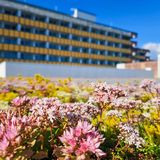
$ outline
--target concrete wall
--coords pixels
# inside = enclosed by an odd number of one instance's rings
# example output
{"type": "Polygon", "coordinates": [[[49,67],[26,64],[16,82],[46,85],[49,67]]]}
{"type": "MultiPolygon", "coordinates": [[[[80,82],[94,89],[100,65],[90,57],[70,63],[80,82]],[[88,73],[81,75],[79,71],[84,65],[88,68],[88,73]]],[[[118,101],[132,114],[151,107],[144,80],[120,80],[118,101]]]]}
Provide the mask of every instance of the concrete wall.
{"type": "Polygon", "coordinates": [[[6,77],[6,62],[2,62],[1,64],[0,62],[0,77],[6,77]]]}
{"type": "Polygon", "coordinates": [[[0,76],[4,77],[21,75],[26,76],[32,76],[39,73],[40,74],[47,77],[54,77],[63,78],[67,77],[80,78],[96,79],[119,78],[135,78],[133,79],[142,78],[153,78],[153,73],[152,71],[138,70],[128,70],[130,69],[121,70],[114,68],[104,68],[96,67],[76,66],[61,65],[55,64],[44,64],[34,63],[14,62],[2,62],[0,66],[0,71],[4,72],[2,73],[4,74],[0,74],[0,76]],[[5,71],[5,75],[4,73],[5,71]]]}
{"type": "Polygon", "coordinates": [[[158,66],[158,71],[157,76],[158,74],[158,79],[160,79],[160,53],[158,56],[158,63],[157,68],[158,66]]]}

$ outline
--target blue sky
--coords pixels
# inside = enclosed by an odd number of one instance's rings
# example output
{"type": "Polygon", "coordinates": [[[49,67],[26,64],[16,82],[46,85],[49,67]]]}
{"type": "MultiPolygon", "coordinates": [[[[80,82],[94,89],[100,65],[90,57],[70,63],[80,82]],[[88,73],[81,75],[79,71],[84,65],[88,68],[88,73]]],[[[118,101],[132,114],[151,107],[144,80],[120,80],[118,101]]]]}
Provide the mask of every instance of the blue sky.
{"type": "Polygon", "coordinates": [[[124,29],[133,31],[138,33],[138,38],[137,40],[140,47],[145,45],[145,47],[150,49],[150,46],[156,50],[153,46],[154,45],[158,46],[159,48],[160,42],[160,0],[105,0],[22,0],[20,1],[25,1],[29,3],[41,6],[46,8],[53,9],[57,9],[58,11],[66,13],[71,14],[70,8],[77,8],[94,13],[97,15],[97,21],[106,24],[122,28],[124,29]]]}

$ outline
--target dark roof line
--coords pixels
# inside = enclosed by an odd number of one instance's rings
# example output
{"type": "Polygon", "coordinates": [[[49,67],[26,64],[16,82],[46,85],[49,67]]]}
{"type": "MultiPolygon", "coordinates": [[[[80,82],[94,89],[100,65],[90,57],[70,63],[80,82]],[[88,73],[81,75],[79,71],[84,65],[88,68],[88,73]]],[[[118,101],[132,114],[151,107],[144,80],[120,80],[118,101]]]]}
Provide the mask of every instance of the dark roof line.
{"type": "MultiPolygon", "coordinates": [[[[67,16],[71,18],[73,18],[75,17],[73,17],[68,14],[61,12],[56,11],[51,9],[49,9],[39,6],[24,2],[17,0],[18,1],[8,0],[9,1],[17,3],[24,5],[29,5],[27,6],[38,8],[43,10],[52,12],[63,15],[67,16]]],[[[113,28],[113,29],[121,31],[128,32],[137,36],[137,33],[135,32],[130,31],[120,28],[104,24],[97,22],[93,22],[85,19],[79,18],[75,18],[77,19],[81,20],[95,24],[105,27],[113,28]]]]}

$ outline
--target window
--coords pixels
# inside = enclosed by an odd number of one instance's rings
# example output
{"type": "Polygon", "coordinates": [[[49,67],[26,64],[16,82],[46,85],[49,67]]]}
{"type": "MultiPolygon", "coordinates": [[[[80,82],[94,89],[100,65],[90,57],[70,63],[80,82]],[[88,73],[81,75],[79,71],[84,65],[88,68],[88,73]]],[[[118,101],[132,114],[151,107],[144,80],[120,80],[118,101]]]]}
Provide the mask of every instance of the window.
{"type": "Polygon", "coordinates": [[[21,53],[21,59],[28,60],[33,60],[33,54],[27,53],[21,53]]]}
{"type": "Polygon", "coordinates": [[[87,48],[82,48],[82,52],[84,53],[88,53],[89,51],[89,49],[87,48]]]}
{"type": "Polygon", "coordinates": [[[5,52],[0,51],[0,58],[4,58],[5,52]]]}
{"type": "Polygon", "coordinates": [[[113,56],[114,53],[110,51],[108,51],[108,56],[113,56]]]}
{"type": "Polygon", "coordinates": [[[81,29],[84,31],[89,31],[89,27],[85,26],[81,26],[81,29]]]}
{"type": "Polygon", "coordinates": [[[88,42],[89,40],[89,38],[87,37],[82,37],[82,41],[84,42],[88,42]]]}
{"type": "Polygon", "coordinates": [[[65,21],[60,21],[60,25],[66,27],[68,27],[69,26],[69,22],[65,21]]]}
{"type": "Polygon", "coordinates": [[[4,8],[4,13],[10,15],[17,15],[17,10],[15,10],[12,8],[4,8]]]}
{"type": "Polygon", "coordinates": [[[14,51],[10,52],[6,52],[8,51],[4,52],[0,52],[0,57],[3,58],[13,59],[17,59],[18,57],[17,56],[17,52],[12,52],[14,51]]]}
{"type": "Polygon", "coordinates": [[[32,19],[32,14],[28,12],[24,12],[24,10],[21,14],[21,17],[29,19],[32,19]]]}
{"type": "Polygon", "coordinates": [[[80,25],[73,23],[72,28],[75,29],[80,30],[81,29],[80,25]]]}
{"type": "Polygon", "coordinates": [[[82,59],[82,63],[85,64],[89,64],[89,59],[82,59]]]}
{"type": "Polygon", "coordinates": [[[114,44],[113,42],[112,42],[108,42],[108,46],[112,46],[113,48],[114,44]]]}
{"type": "Polygon", "coordinates": [[[61,57],[61,62],[69,62],[69,57],[61,57]]]}
{"type": "Polygon", "coordinates": [[[125,58],[130,58],[131,56],[131,55],[123,53],[122,54],[121,56],[125,58]]]}
{"type": "Polygon", "coordinates": [[[17,25],[12,23],[9,23],[5,22],[4,25],[5,30],[6,29],[10,29],[15,30],[17,29],[17,25]]]}
{"type": "Polygon", "coordinates": [[[69,46],[67,45],[61,45],[61,50],[63,50],[68,51],[69,50],[69,46]]]}
{"type": "Polygon", "coordinates": [[[113,66],[115,65],[114,62],[110,61],[108,61],[108,65],[113,66]]]}
{"type": "Polygon", "coordinates": [[[0,13],[3,13],[4,12],[4,8],[0,7],[0,13]]]}
{"type": "Polygon", "coordinates": [[[114,33],[112,32],[108,32],[108,36],[114,37],[114,33]]]}
{"type": "Polygon", "coordinates": [[[44,60],[46,59],[46,55],[41,54],[43,55],[39,54],[35,54],[35,60],[45,61],[44,60]]]}
{"type": "Polygon", "coordinates": [[[105,50],[100,50],[100,55],[105,55],[105,50]]]}
{"type": "Polygon", "coordinates": [[[104,35],[105,35],[105,31],[104,30],[100,30],[99,33],[99,34],[104,35]]]}
{"type": "Polygon", "coordinates": [[[50,49],[59,49],[59,45],[54,43],[50,43],[49,46],[50,49]]]}
{"type": "Polygon", "coordinates": [[[100,60],[100,65],[105,65],[105,60],[100,60]]]}
{"type": "Polygon", "coordinates": [[[103,40],[99,40],[100,44],[101,45],[105,45],[105,41],[103,40]]]}
{"type": "Polygon", "coordinates": [[[27,26],[22,26],[21,29],[21,31],[26,32],[27,32],[31,33],[32,32],[32,28],[27,26]]]}
{"type": "Polygon", "coordinates": [[[0,28],[4,28],[4,24],[1,20],[0,24],[0,28]]]}
{"type": "Polygon", "coordinates": [[[72,58],[72,62],[75,63],[80,63],[80,59],[73,57],[72,58]]]}
{"type": "Polygon", "coordinates": [[[115,56],[119,57],[121,55],[117,52],[115,52],[115,56]]]}
{"type": "Polygon", "coordinates": [[[0,43],[11,44],[17,44],[17,38],[11,37],[0,37],[0,43]]]}
{"type": "Polygon", "coordinates": [[[59,37],[59,33],[55,31],[49,31],[49,35],[55,37],[59,37]]]}
{"type": "Polygon", "coordinates": [[[120,35],[116,33],[115,33],[114,37],[116,38],[120,38],[120,35]]]}
{"type": "Polygon", "coordinates": [[[50,17],[49,22],[50,24],[59,25],[59,20],[51,18],[50,17]]]}
{"type": "Polygon", "coordinates": [[[80,37],[75,35],[72,35],[72,40],[80,41],[80,37]]]}
{"type": "Polygon", "coordinates": [[[58,62],[58,58],[59,60],[58,56],[53,55],[49,55],[49,61],[58,62]]]}
{"type": "Polygon", "coordinates": [[[93,64],[97,64],[97,60],[92,59],[91,63],[93,64]]]}
{"type": "Polygon", "coordinates": [[[93,49],[91,49],[91,53],[94,54],[98,54],[99,50],[93,49]]]}
{"type": "Polygon", "coordinates": [[[35,31],[36,34],[40,34],[44,35],[45,33],[45,29],[36,28],[35,31]]]}
{"type": "Polygon", "coordinates": [[[131,37],[123,35],[122,38],[122,39],[126,40],[130,40],[131,38],[131,37]]]}
{"type": "Polygon", "coordinates": [[[119,43],[115,43],[115,47],[119,48],[120,47],[119,43]]]}
{"type": "Polygon", "coordinates": [[[34,43],[30,40],[25,39],[21,39],[21,45],[29,46],[33,46],[32,43],[34,43]]]}
{"type": "Polygon", "coordinates": [[[59,34],[61,35],[61,39],[62,38],[68,39],[69,38],[69,34],[63,33],[59,34]]]}
{"type": "Polygon", "coordinates": [[[132,47],[130,45],[122,44],[122,48],[129,49],[132,47]]]}
{"type": "Polygon", "coordinates": [[[95,28],[92,28],[91,31],[93,33],[99,34],[99,30],[95,28]]]}
{"type": "Polygon", "coordinates": [[[93,39],[92,37],[91,42],[91,43],[98,44],[98,40],[97,39],[93,39]]]}
{"type": "Polygon", "coordinates": [[[45,17],[43,16],[36,15],[35,18],[35,20],[43,22],[45,22],[45,17]]]}
{"type": "Polygon", "coordinates": [[[72,47],[72,51],[76,52],[80,52],[80,48],[78,47],[72,47]]]}
{"type": "Polygon", "coordinates": [[[45,48],[45,42],[43,42],[35,41],[35,47],[38,47],[45,48]]]}

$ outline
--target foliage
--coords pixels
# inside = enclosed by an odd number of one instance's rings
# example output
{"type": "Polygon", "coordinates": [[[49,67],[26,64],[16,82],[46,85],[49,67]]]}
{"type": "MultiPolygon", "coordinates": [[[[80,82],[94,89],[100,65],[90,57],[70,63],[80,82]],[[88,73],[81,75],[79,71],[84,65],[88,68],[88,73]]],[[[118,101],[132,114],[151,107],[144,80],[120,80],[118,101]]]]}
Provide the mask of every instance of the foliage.
{"type": "Polygon", "coordinates": [[[32,78],[26,78],[22,77],[3,79],[0,80],[0,153],[0,159],[55,159],[60,160],[64,159],[71,160],[87,160],[95,159],[122,160],[126,159],[131,160],[143,160],[147,159],[154,160],[160,159],[160,85],[153,81],[149,80],[145,80],[140,83],[130,84],[119,84],[112,85],[105,83],[88,83],[76,82],[71,79],[58,80],[48,79],[38,75],[32,78]]]}

